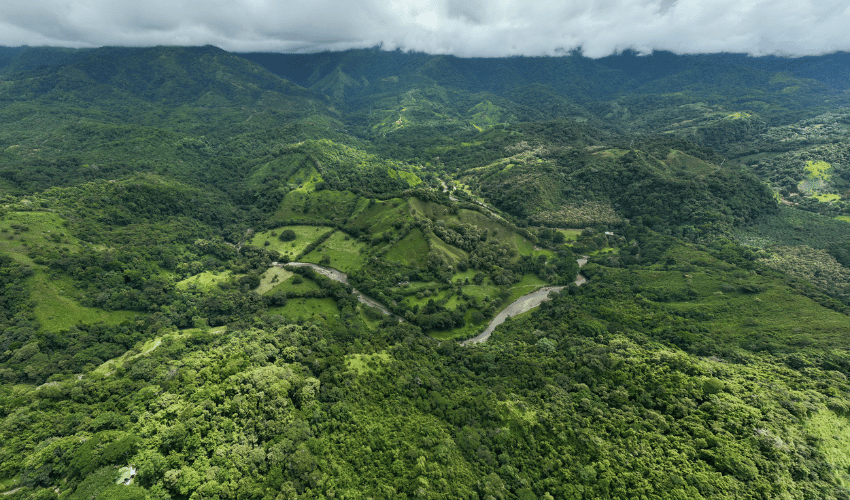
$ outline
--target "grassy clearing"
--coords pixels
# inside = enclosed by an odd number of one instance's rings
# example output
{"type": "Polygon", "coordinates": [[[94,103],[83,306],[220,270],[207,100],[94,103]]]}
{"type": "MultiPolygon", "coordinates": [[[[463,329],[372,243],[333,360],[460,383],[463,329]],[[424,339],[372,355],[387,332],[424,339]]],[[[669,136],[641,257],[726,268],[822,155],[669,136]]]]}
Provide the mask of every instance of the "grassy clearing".
{"type": "Polygon", "coordinates": [[[31,248],[38,247],[52,247],[65,248],[71,251],[76,251],[79,247],[79,241],[67,233],[64,225],[66,221],[53,212],[23,211],[21,212],[8,212],[0,221],[0,252],[7,254],[18,262],[29,265],[33,263],[28,254],[31,248]]]}
{"type": "Polygon", "coordinates": [[[324,323],[330,325],[337,324],[340,312],[334,300],[329,298],[323,298],[321,299],[290,299],[285,306],[269,308],[269,314],[282,316],[292,321],[299,322],[307,321],[324,323]]]}
{"type": "Polygon", "coordinates": [[[581,234],[582,230],[578,229],[557,229],[557,231],[564,235],[566,242],[572,242],[577,241],[581,234]]]}
{"type": "Polygon", "coordinates": [[[176,283],[176,287],[184,290],[194,288],[205,291],[208,291],[216,287],[220,283],[228,281],[231,277],[231,271],[227,270],[222,272],[208,271],[187,278],[176,283]]]}
{"type": "Polygon", "coordinates": [[[528,274],[523,276],[521,280],[510,288],[510,294],[506,302],[509,304],[526,294],[530,293],[546,285],[547,283],[534,274],[528,274]]]}
{"type": "Polygon", "coordinates": [[[716,170],[715,166],[697,158],[677,150],[671,150],[666,159],[667,164],[675,169],[687,171],[687,172],[701,175],[708,174],[716,170]]]}
{"type": "Polygon", "coordinates": [[[291,259],[298,255],[309,245],[333,229],[325,226],[309,226],[296,225],[292,226],[283,226],[272,230],[260,232],[255,234],[249,243],[253,246],[274,250],[284,255],[289,255],[291,259]],[[287,229],[296,232],[296,239],[288,242],[281,241],[278,237],[282,231],[287,229]]]}
{"type": "Polygon", "coordinates": [[[844,488],[850,487],[850,446],[850,421],[845,417],[840,416],[828,410],[821,410],[810,418],[806,427],[807,433],[818,438],[817,447],[826,457],[826,461],[836,470],[836,475],[844,488]]]}
{"type": "Polygon", "coordinates": [[[498,294],[499,296],[500,287],[492,284],[484,284],[480,285],[467,285],[462,288],[463,292],[471,297],[479,299],[482,302],[487,296],[492,300],[497,300],[498,294]]]}
{"type": "Polygon", "coordinates": [[[805,169],[808,173],[809,177],[813,179],[822,179],[827,182],[831,176],[832,166],[830,163],[823,161],[806,161],[805,169]]]}
{"type": "Polygon", "coordinates": [[[821,202],[832,202],[840,200],[841,196],[837,194],[816,194],[811,196],[821,202]]]}
{"type": "Polygon", "coordinates": [[[285,221],[310,221],[319,222],[331,220],[343,224],[351,215],[357,207],[359,197],[351,192],[330,191],[326,190],[308,193],[298,190],[293,190],[285,195],[280,207],[273,217],[274,220],[285,221]]]}
{"type": "Polygon", "coordinates": [[[420,229],[416,228],[410,232],[407,236],[394,245],[384,256],[389,261],[411,266],[419,266],[424,265],[429,248],[428,243],[424,235],[420,229]]]}
{"type": "Polygon", "coordinates": [[[455,283],[463,283],[468,278],[471,282],[474,277],[479,271],[472,269],[468,269],[467,271],[455,273],[450,280],[455,283]]]}
{"type": "Polygon", "coordinates": [[[310,166],[311,167],[302,167],[288,179],[288,183],[300,186],[295,190],[304,193],[309,193],[315,191],[316,184],[323,181],[322,177],[314,167],[310,166]]]}
{"type": "Polygon", "coordinates": [[[435,250],[443,255],[447,262],[454,266],[458,262],[467,258],[468,254],[464,251],[454,246],[447,243],[435,236],[430,239],[430,245],[432,250],[435,250]]]}
{"type": "Polygon", "coordinates": [[[605,278],[640,284],[642,295],[673,313],[687,317],[698,317],[708,333],[702,335],[724,344],[736,344],[749,350],[794,351],[813,345],[830,348],[850,348],[850,323],[844,314],[825,308],[774,279],[720,264],[707,256],[691,252],[691,263],[700,267],[692,266],[686,271],[643,270],[637,271],[609,270],[611,274],[605,278]]]}
{"type": "Polygon", "coordinates": [[[66,291],[73,291],[73,286],[70,281],[49,279],[45,274],[37,273],[30,278],[30,284],[35,305],[33,311],[37,320],[46,331],[58,331],[65,330],[80,324],[89,324],[104,323],[110,325],[119,324],[126,320],[133,320],[139,314],[131,311],[109,311],[83,306],[67,295],[66,291]]]}
{"type": "Polygon", "coordinates": [[[276,284],[271,290],[275,292],[284,292],[295,295],[320,289],[320,286],[312,280],[294,274],[291,277],[276,284]],[[298,283],[295,281],[301,281],[298,283]]]}
{"type": "Polygon", "coordinates": [[[836,219],[842,221],[846,222],[850,222],[850,216],[845,216],[841,215],[843,216],[837,216],[836,219]]]}
{"type": "MultiPolygon", "coordinates": [[[[138,346],[118,357],[106,361],[92,371],[92,373],[107,376],[114,372],[118,367],[122,366],[127,361],[132,360],[150,353],[160,346],[165,339],[176,337],[189,336],[201,332],[201,329],[195,328],[182,330],[180,332],[161,335],[149,340],[141,346],[138,346]]],[[[210,329],[210,333],[214,333],[218,334],[226,331],[226,326],[210,329]]]]}
{"type": "Polygon", "coordinates": [[[321,264],[324,258],[330,259],[328,265],[347,273],[360,268],[363,264],[363,254],[365,249],[365,245],[344,232],[337,231],[317,249],[302,258],[303,261],[317,264],[321,264]]]}
{"type": "Polygon", "coordinates": [[[373,354],[352,354],[344,356],[347,368],[359,375],[382,370],[382,365],[390,362],[391,358],[389,353],[383,351],[373,354]]]}
{"type": "Polygon", "coordinates": [[[278,267],[272,267],[263,273],[260,284],[255,291],[260,294],[266,294],[274,288],[280,283],[282,283],[294,276],[294,273],[278,267]]]}
{"type": "Polygon", "coordinates": [[[410,208],[407,201],[397,198],[384,201],[376,200],[370,200],[360,199],[364,202],[358,204],[354,214],[350,219],[348,223],[364,230],[373,235],[382,233],[392,229],[395,223],[400,222],[412,222],[413,220],[410,214],[410,208]]]}

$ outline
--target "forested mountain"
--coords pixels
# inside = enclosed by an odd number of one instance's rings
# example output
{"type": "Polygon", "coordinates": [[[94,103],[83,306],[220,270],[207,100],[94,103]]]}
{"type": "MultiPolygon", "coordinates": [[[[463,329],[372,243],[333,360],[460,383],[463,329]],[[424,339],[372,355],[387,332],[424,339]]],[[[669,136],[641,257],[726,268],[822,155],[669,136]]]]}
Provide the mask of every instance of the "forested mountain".
{"type": "Polygon", "coordinates": [[[15,498],[281,499],[286,498],[850,498],[850,159],[844,54],[796,59],[625,53],[596,60],[581,57],[473,59],[371,50],[309,54],[235,54],[209,47],[0,48],[0,493],[15,498]]]}

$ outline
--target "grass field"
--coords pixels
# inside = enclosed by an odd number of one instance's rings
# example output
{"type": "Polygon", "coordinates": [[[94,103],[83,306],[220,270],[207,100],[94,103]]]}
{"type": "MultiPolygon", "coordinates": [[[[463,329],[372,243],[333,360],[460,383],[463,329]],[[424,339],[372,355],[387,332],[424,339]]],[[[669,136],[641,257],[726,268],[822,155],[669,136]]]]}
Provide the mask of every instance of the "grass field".
{"type": "Polygon", "coordinates": [[[385,258],[389,261],[411,266],[415,266],[424,265],[429,249],[428,243],[424,235],[419,228],[415,228],[407,236],[398,242],[385,254],[385,258]]]}
{"type": "Polygon", "coordinates": [[[390,354],[384,351],[372,354],[351,354],[345,356],[346,367],[357,374],[361,375],[372,372],[380,371],[383,365],[390,362],[391,358],[390,354]]]}
{"type": "Polygon", "coordinates": [[[288,255],[290,259],[302,253],[305,248],[325,234],[333,230],[333,228],[322,226],[311,226],[295,225],[293,226],[284,226],[276,228],[272,230],[260,232],[255,234],[249,243],[253,246],[274,250],[285,256],[288,255]],[[287,229],[296,232],[296,239],[288,242],[281,241],[278,237],[282,231],[287,229]],[[268,242],[268,247],[264,244],[268,242]]]}
{"type": "Polygon", "coordinates": [[[294,273],[275,266],[270,268],[261,275],[261,280],[260,284],[255,291],[261,295],[267,293],[273,289],[279,284],[284,282],[294,276],[294,273]]]}
{"type": "Polygon", "coordinates": [[[312,221],[321,222],[330,220],[339,223],[346,222],[357,207],[360,197],[350,192],[329,191],[325,190],[308,193],[294,189],[285,195],[280,207],[273,217],[273,220],[286,221],[312,221]]]}
{"type": "Polygon", "coordinates": [[[176,287],[186,290],[193,287],[202,290],[207,291],[212,289],[220,283],[228,281],[231,277],[231,273],[228,269],[228,271],[217,272],[213,271],[206,271],[199,274],[187,278],[176,283],[176,287]]]}
{"type": "Polygon", "coordinates": [[[564,235],[566,242],[573,242],[577,240],[581,234],[582,230],[578,229],[557,229],[557,231],[564,235]]]}
{"type": "Polygon", "coordinates": [[[838,415],[829,410],[821,410],[813,415],[807,422],[806,429],[809,434],[817,438],[817,448],[826,456],[826,460],[836,471],[840,471],[836,475],[841,483],[845,488],[850,487],[850,446],[850,422],[846,417],[838,415]]]}
{"type": "Polygon", "coordinates": [[[109,311],[83,306],[73,299],[69,297],[67,291],[74,287],[69,281],[49,279],[44,273],[36,273],[30,279],[32,294],[35,305],[33,311],[37,320],[46,331],[59,331],[68,329],[79,324],[89,324],[104,323],[110,325],[119,324],[124,321],[133,319],[139,314],[131,311],[109,311]]]}
{"type": "MultiPolygon", "coordinates": [[[[92,373],[107,376],[114,372],[116,368],[120,367],[127,361],[149,354],[162,344],[162,341],[168,338],[187,336],[200,332],[202,330],[195,328],[180,330],[178,333],[171,333],[159,336],[149,340],[142,345],[129,351],[118,357],[106,361],[96,368],[92,373]]],[[[222,326],[216,328],[210,329],[210,333],[222,333],[226,331],[226,327],[222,326]]]]}
{"type": "Polygon", "coordinates": [[[337,231],[332,236],[316,249],[307,255],[301,258],[302,261],[311,263],[320,264],[326,256],[329,260],[329,266],[340,270],[347,273],[355,270],[359,268],[363,265],[363,256],[365,249],[365,245],[361,242],[355,239],[343,232],[337,231]]]}
{"type": "Polygon", "coordinates": [[[310,321],[317,321],[331,325],[337,324],[340,311],[333,299],[327,298],[320,299],[290,299],[285,306],[269,308],[269,313],[275,315],[281,316],[295,322],[310,321]]]}
{"type": "Polygon", "coordinates": [[[32,260],[28,255],[31,248],[50,246],[60,248],[65,248],[72,252],[79,248],[79,241],[67,233],[64,226],[65,220],[53,212],[28,211],[20,212],[12,211],[4,215],[0,222],[0,252],[5,253],[17,261],[24,264],[32,264],[32,260]]]}

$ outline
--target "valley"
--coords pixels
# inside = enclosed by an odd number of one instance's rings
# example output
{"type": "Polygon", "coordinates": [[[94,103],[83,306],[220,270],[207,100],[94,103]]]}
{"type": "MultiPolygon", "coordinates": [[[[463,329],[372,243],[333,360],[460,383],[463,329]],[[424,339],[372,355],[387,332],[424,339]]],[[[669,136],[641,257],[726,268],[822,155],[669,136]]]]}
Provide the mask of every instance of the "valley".
{"type": "Polygon", "coordinates": [[[442,498],[535,499],[560,498],[850,498],[850,199],[850,106],[840,56],[822,56],[791,61],[733,55],[620,54],[593,60],[573,53],[559,57],[467,58],[368,49],[304,54],[242,54],[206,47],[0,48],[0,491],[6,498],[123,499],[442,498]]]}

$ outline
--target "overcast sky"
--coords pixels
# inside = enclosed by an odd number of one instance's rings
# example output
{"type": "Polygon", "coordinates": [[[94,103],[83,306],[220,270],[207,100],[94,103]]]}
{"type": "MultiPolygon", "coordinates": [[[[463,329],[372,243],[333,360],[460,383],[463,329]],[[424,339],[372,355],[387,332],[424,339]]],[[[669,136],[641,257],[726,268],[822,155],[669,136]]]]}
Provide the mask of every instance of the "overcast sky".
{"type": "Polygon", "coordinates": [[[470,56],[553,55],[580,48],[586,56],[597,57],[631,48],[647,53],[655,49],[684,53],[717,52],[742,52],[752,54],[810,55],[850,49],[850,3],[845,0],[372,0],[313,0],[309,1],[247,0],[5,0],[0,11],[0,45],[49,45],[83,47],[110,45],[197,45],[212,44],[231,51],[308,51],[380,46],[384,48],[470,56]]]}

